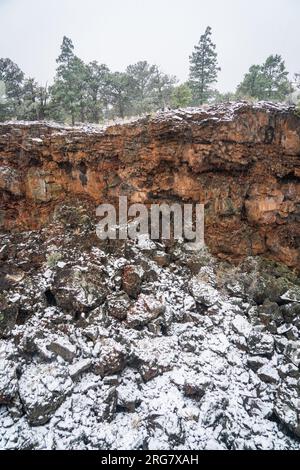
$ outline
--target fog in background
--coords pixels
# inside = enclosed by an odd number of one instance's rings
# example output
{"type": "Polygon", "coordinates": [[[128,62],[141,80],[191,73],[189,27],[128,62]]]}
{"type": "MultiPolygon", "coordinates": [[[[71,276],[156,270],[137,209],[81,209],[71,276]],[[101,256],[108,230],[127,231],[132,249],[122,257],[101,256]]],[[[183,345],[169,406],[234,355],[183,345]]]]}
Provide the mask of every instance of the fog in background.
{"type": "Polygon", "coordinates": [[[127,65],[143,60],[159,65],[164,72],[175,75],[182,81],[187,80],[189,66],[188,57],[208,24],[213,28],[213,40],[217,45],[219,63],[222,68],[217,86],[221,92],[234,90],[251,65],[255,63],[262,63],[269,54],[280,53],[286,61],[287,68],[293,77],[294,72],[300,72],[300,0],[114,0],[0,0],[0,57],[9,57],[20,66],[26,75],[34,77],[42,84],[51,83],[54,75],[59,48],[64,35],[71,38],[75,46],[75,53],[86,62],[94,60],[105,63],[114,71],[124,71],[127,65]]]}

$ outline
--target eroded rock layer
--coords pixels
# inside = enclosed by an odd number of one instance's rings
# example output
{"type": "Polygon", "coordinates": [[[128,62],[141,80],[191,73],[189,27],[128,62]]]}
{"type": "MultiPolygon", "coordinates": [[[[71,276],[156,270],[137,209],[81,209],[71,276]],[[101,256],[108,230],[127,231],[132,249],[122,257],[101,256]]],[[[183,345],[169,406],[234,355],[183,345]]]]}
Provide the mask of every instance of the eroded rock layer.
{"type": "Polygon", "coordinates": [[[131,123],[99,129],[91,128],[63,128],[46,124],[0,124],[0,224],[3,229],[34,229],[42,226],[51,219],[60,203],[68,199],[81,198],[89,202],[93,212],[99,202],[114,202],[119,195],[128,195],[130,202],[153,203],[171,201],[205,203],[206,242],[212,252],[222,258],[238,260],[250,255],[263,255],[300,269],[299,243],[300,233],[300,117],[290,108],[268,104],[251,105],[239,103],[203,109],[192,109],[161,113],[131,123]]]}

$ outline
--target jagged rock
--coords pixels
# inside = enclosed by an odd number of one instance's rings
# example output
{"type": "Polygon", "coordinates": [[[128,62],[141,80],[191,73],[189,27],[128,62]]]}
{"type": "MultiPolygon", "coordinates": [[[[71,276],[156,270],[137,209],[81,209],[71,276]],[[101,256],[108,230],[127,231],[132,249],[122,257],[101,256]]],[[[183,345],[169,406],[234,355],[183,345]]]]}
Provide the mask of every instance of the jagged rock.
{"type": "Polygon", "coordinates": [[[154,242],[150,239],[148,234],[142,234],[137,237],[137,248],[143,252],[146,253],[152,253],[155,249],[156,251],[156,246],[154,242]]]}
{"type": "Polygon", "coordinates": [[[51,292],[55,300],[55,304],[61,309],[74,315],[84,312],[89,312],[95,309],[105,301],[107,293],[104,280],[105,276],[104,272],[100,269],[91,267],[87,270],[73,269],[67,269],[59,270],[55,275],[51,292]]]}
{"type": "Polygon", "coordinates": [[[290,302],[295,302],[300,303],[300,287],[297,287],[295,286],[291,289],[290,289],[281,296],[281,299],[290,302]]]}
{"type": "Polygon", "coordinates": [[[19,196],[23,195],[24,191],[22,187],[21,178],[20,174],[14,169],[9,166],[1,166],[0,169],[0,190],[3,190],[8,192],[15,196],[19,196]]]}
{"type": "Polygon", "coordinates": [[[204,376],[199,375],[195,376],[191,375],[185,381],[183,389],[186,396],[199,400],[201,399],[212,384],[211,380],[204,376]]]}
{"type": "Polygon", "coordinates": [[[137,341],[132,350],[131,365],[137,368],[145,382],[150,380],[164,372],[171,370],[174,365],[175,365],[177,356],[176,349],[176,345],[177,341],[173,338],[164,337],[163,340],[159,337],[147,338],[137,341]]]}
{"type": "Polygon", "coordinates": [[[72,361],[76,355],[76,346],[75,346],[69,342],[66,338],[58,338],[54,340],[48,345],[48,349],[58,355],[62,357],[65,361],[72,362],[72,361]]]}
{"type": "Polygon", "coordinates": [[[254,355],[262,356],[266,355],[267,356],[271,356],[274,351],[274,338],[270,334],[262,333],[261,331],[253,329],[250,333],[248,337],[247,344],[248,352],[254,355]]]}
{"type": "Polygon", "coordinates": [[[2,359],[0,359],[0,404],[7,404],[11,403],[14,399],[18,391],[16,370],[17,366],[13,361],[2,359]]]}
{"type": "Polygon", "coordinates": [[[146,325],[157,318],[164,313],[165,309],[164,305],[152,295],[148,295],[140,294],[137,300],[133,306],[129,309],[127,316],[127,322],[128,327],[133,328],[138,328],[142,327],[146,325]]]}
{"type": "Polygon", "coordinates": [[[92,360],[88,358],[87,359],[83,359],[77,362],[71,366],[69,368],[69,374],[72,379],[76,379],[79,376],[84,372],[88,371],[91,368],[92,364],[92,360]]]}
{"type": "Polygon", "coordinates": [[[251,331],[251,324],[247,321],[246,317],[245,319],[242,315],[236,315],[236,316],[232,322],[232,327],[235,332],[239,335],[244,336],[242,337],[248,338],[251,331]]]}
{"type": "Polygon", "coordinates": [[[170,257],[167,253],[158,251],[154,254],[153,259],[159,266],[164,267],[168,266],[170,263],[170,257]]]}
{"type": "Polygon", "coordinates": [[[220,297],[218,291],[210,285],[200,280],[195,276],[190,283],[189,289],[192,296],[193,296],[197,303],[201,304],[207,307],[211,307],[218,302],[220,297]]]}
{"type": "Polygon", "coordinates": [[[247,363],[251,369],[255,372],[257,372],[257,371],[268,363],[268,359],[264,357],[258,356],[248,356],[247,359],[247,363]]]}
{"type": "Polygon", "coordinates": [[[276,384],[280,381],[280,378],[276,369],[276,368],[268,364],[264,364],[257,372],[257,374],[261,380],[267,383],[271,383],[276,384]]]}
{"type": "Polygon", "coordinates": [[[143,272],[141,268],[133,265],[128,265],[123,268],[122,279],[122,289],[131,297],[136,299],[139,294],[141,289],[141,285],[143,272]]]}
{"type": "Polygon", "coordinates": [[[291,386],[290,383],[282,383],[281,387],[278,390],[275,402],[275,406],[274,410],[276,414],[282,423],[288,427],[296,436],[300,437],[300,413],[299,402],[300,398],[298,386],[291,386]]]}
{"type": "Polygon", "coordinates": [[[130,382],[128,383],[122,384],[117,387],[118,406],[125,410],[129,412],[134,412],[135,410],[140,404],[142,400],[142,396],[140,391],[135,383],[130,382]]]}
{"type": "Polygon", "coordinates": [[[262,323],[268,327],[273,324],[274,325],[272,333],[273,332],[275,332],[275,328],[283,323],[283,317],[279,307],[277,303],[273,302],[271,302],[267,299],[266,299],[261,307],[260,305],[258,309],[258,314],[260,319],[262,323]]]}
{"type": "Polygon", "coordinates": [[[7,298],[0,291],[0,338],[9,335],[11,331],[14,327],[16,323],[18,315],[18,304],[9,302],[7,298]]]}
{"type": "Polygon", "coordinates": [[[280,310],[282,315],[285,322],[290,323],[294,321],[297,316],[300,316],[300,307],[299,303],[295,303],[297,302],[293,303],[289,303],[280,307],[280,310]]]}
{"type": "Polygon", "coordinates": [[[298,367],[291,363],[287,363],[289,364],[282,365],[278,367],[278,373],[281,378],[284,378],[289,377],[294,378],[298,380],[300,377],[300,371],[298,367]]]}
{"type": "Polygon", "coordinates": [[[300,365],[300,341],[288,341],[285,346],[284,351],[285,356],[296,366],[299,367],[300,365]]]}
{"type": "Polygon", "coordinates": [[[107,297],[107,314],[121,321],[126,319],[128,311],[130,307],[130,301],[129,296],[125,293],[120,292],[116,295],[111,295],[107,297]]]}
{"type": "Polygon", "coordinates": [[[94,361],[93,370],[95,374],[103,376],[107,375],[111,375],[121,371],[125,367],[126,359],[126,350],[121,344],[110,338],[106,338],[108,339],[103,339],[96,344],[94,350],[99,348],[98,357],[94,361]]]}
{"type": "Polygon", "coordinates": [[[194,325],[191,327],[187,327],[180,335],[178,339],[180,345],[184,351],[192,352],[196,352],[203,342],[205,338],[206,334],[204,329],[199,329],[195,330],[194,325]]]}
{"type": "Polygon", "coordinates": [[[26,368],[19,381],[19,393],[28,421],[33,425],[41,425],[47,422],[51,417],[57,408],[61,405],[68,394],[72,391],[73,383],[69,376],[67,368],[53,364],[42,364],[38,365],[32,365],[26,368]]]}

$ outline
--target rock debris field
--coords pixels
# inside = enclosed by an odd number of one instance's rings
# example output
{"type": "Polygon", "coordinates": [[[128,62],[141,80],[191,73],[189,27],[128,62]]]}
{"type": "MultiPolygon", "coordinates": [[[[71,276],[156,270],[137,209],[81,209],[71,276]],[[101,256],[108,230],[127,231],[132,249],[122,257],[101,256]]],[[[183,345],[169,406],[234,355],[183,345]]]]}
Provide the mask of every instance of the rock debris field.
{"type": "Polygon", "coordinates": [[[46,228],[35,231],[0,235],[0,430],[0,449],[130,449],[300,449],[300,281],[296,274],[283,265],[257,257],[249,257],[237,266],[217,260],[205,249],[198,253],[187,252],[183,243],[152,242],[143,235],[136,241],[100,242],[86,217],[82,223],[83,208],[62,206],[62,217],[46,228]],[[76,226],[76,214],[80,214],[80,223],[76,226]]]}

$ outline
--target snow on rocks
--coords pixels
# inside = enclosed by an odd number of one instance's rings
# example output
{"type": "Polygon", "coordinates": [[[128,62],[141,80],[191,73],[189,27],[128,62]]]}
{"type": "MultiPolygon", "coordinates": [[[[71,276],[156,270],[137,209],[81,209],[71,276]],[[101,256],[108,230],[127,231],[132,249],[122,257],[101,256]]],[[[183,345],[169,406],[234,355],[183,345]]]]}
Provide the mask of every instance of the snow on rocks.
{"type": "Polygon", "coordinates": [[[196,276],[190,281],[190,292],[196,301],[196,302],[205,306],[210,307],[218,302],[220,298],[218,291],[210,285],[204,282],[199,281],[196,276]]]}
{"type": "Polygon", "coordinates": [[[235,332],[239,335],[244,336],[242,337],[248,338],[252,328],[250,324],[244,316],[240,315],[236,315],[236,316],[232,322],[232,327],[235,332]]]}
{"type": "Polygon", "coordinates": [[[94,347],[93,354],[96,357],[93,362],[93,369],[96,374],[101,376],[110,375],[114,374],[123,370],[125,366],[126,356],[126,349],[122,345],[111,338],[105,338],[100,340],[96,343],[94,347]]]}
{"type": "Polygon", "coordinates": [[[129,297],[126,293],[122,292],[120,292],[113,295],[111,295],[107,296],[106,302],[107,308],[107,314],[113,317],[118,320],[125,320],[127,316],[128,310],[130,306],[130,301],[129,297]]]}
{"type": "Polygon", "coordinates": [[[92,365],[92,360],[90,359],[83,359],[70,366],[69,369],[69,374],[72,379],[75,379],[83,373],[90,369],[92,365]]]}
{"type": "Polygon", "coordinates": [[[18,387],[17,376],[16,372],[17,366],[13,361],[2,359],[0,359],[0,404],[6,404],[12,402],[15,397],[17,393],[18,387]]]}
{"type": "Polygon", "coordinates": [[[141,294],[135,303],[128,312],[126,324],[131,328],[136,328],[141,327],[154,320],[164,313],[166,307],[152,295],[147,295],[141,294]]]}
{"type": "Polygon", "coordinates": [[[271,335],[267,333],[263,333],[263,332],[259,330],[253,329],[249,335],[247,342],[248,352],[254,355],[260,355],[265,356],[263,355],[271,356],[274,351],[274,339],[271,335]]]}
{"type": "Polygon", "coordinates": [[[177,337],[171,337],[159,338],[149,336],[136,342],[132,350],[132,361],[137,367],[144,381],[148,381],[162,373],[172,369],[178,358],[177,337]]]}
{"type": "Polygon", "coordinates": [[[197,400],[201,399],[209,388],[210,388],[212,384],[210,380],[206,377],[200,374],[192,374],[185,380],[184,387],[184,392],[186,396],[191,397],[197,400]]]}
{"type": "Polygon", "coordinates": [[[278,390],[276,398],[274,411],[282,423],[288,427],[296,436],[300,437],[300,395],[298,381],[289,379],[291,380],[283,382],[281,386],[278,390]]]}
{"type": "MultiPolygon", "coordinates": [[[[31,316],[19,316],[0,341],[0,448],[7,449],[173,449],[299,449],[299,341],[297,337],[300,321],[297,303],[290,299],[258,305],[233,275],[232,284],[236,288],[225,288],[232,274],[210,257],[188,255],[180,246],[166,250],[162,244],[144,240],[145,244],[130,242],[109,247],[104,244],[95,245],[95,239],[77,238],[70,231],[61,238],[56,227],[54,238],[47,232],[23,234],[23,248],[29,258],[35,256],[37,245],[41,253],[52,253],[54,240],[66,265],[49,268],[43,259],[28,270],[20,282],[10,285],[9,299],[17,295],[16,312],[25,305],[31,316]],[[132,282],[130,287],[121,279],[127,268],[132,282]],[[134,293],[135,281],[138,287],[134,293]]],[[[16,264],[23,265],[23,255],[4,261],[8,272],[17,272],[16,264]]],[[[5,309],[12,305],[4,291],[4,304],[5,309]]],[[[3,241],[10,247],[12,235],[6,235],[3,241]]]]}
{"type": "Polygon", "coordinates": [[[280,378],[276,368],[267,363],[260,368],[258,369],[257,374],[261,380],[267,383],[273,383],[277,384],[280,380],[280,378]]]}
{"type": "Polygon", "coordinates": [[[284,294],[281,297],[281,299],[286,301],[300,303],[300,287],[295,287],[291,289],[290,289],[284,294]]]}
{"type": "Polygon", "coordinates": [[[29,422],[34,425],[41,425],[47,422],[51,417],[54,412],[60,405],[68,394],[72,391],[73,383],[69,376],[67,368],[58,365],[46,364],[32,365],[26,368],[19,381],[19,392],[20,398],[24,406],[25,412],[29,422]]]}
{"type": "Polygon", "coordinates": [[[67,339],[59,337],[51,342],[48,346],[48,349],[64,359],[65,361],[72,362],[72,361],[76,355],[76,347],[70,343],[67,339]]]}

